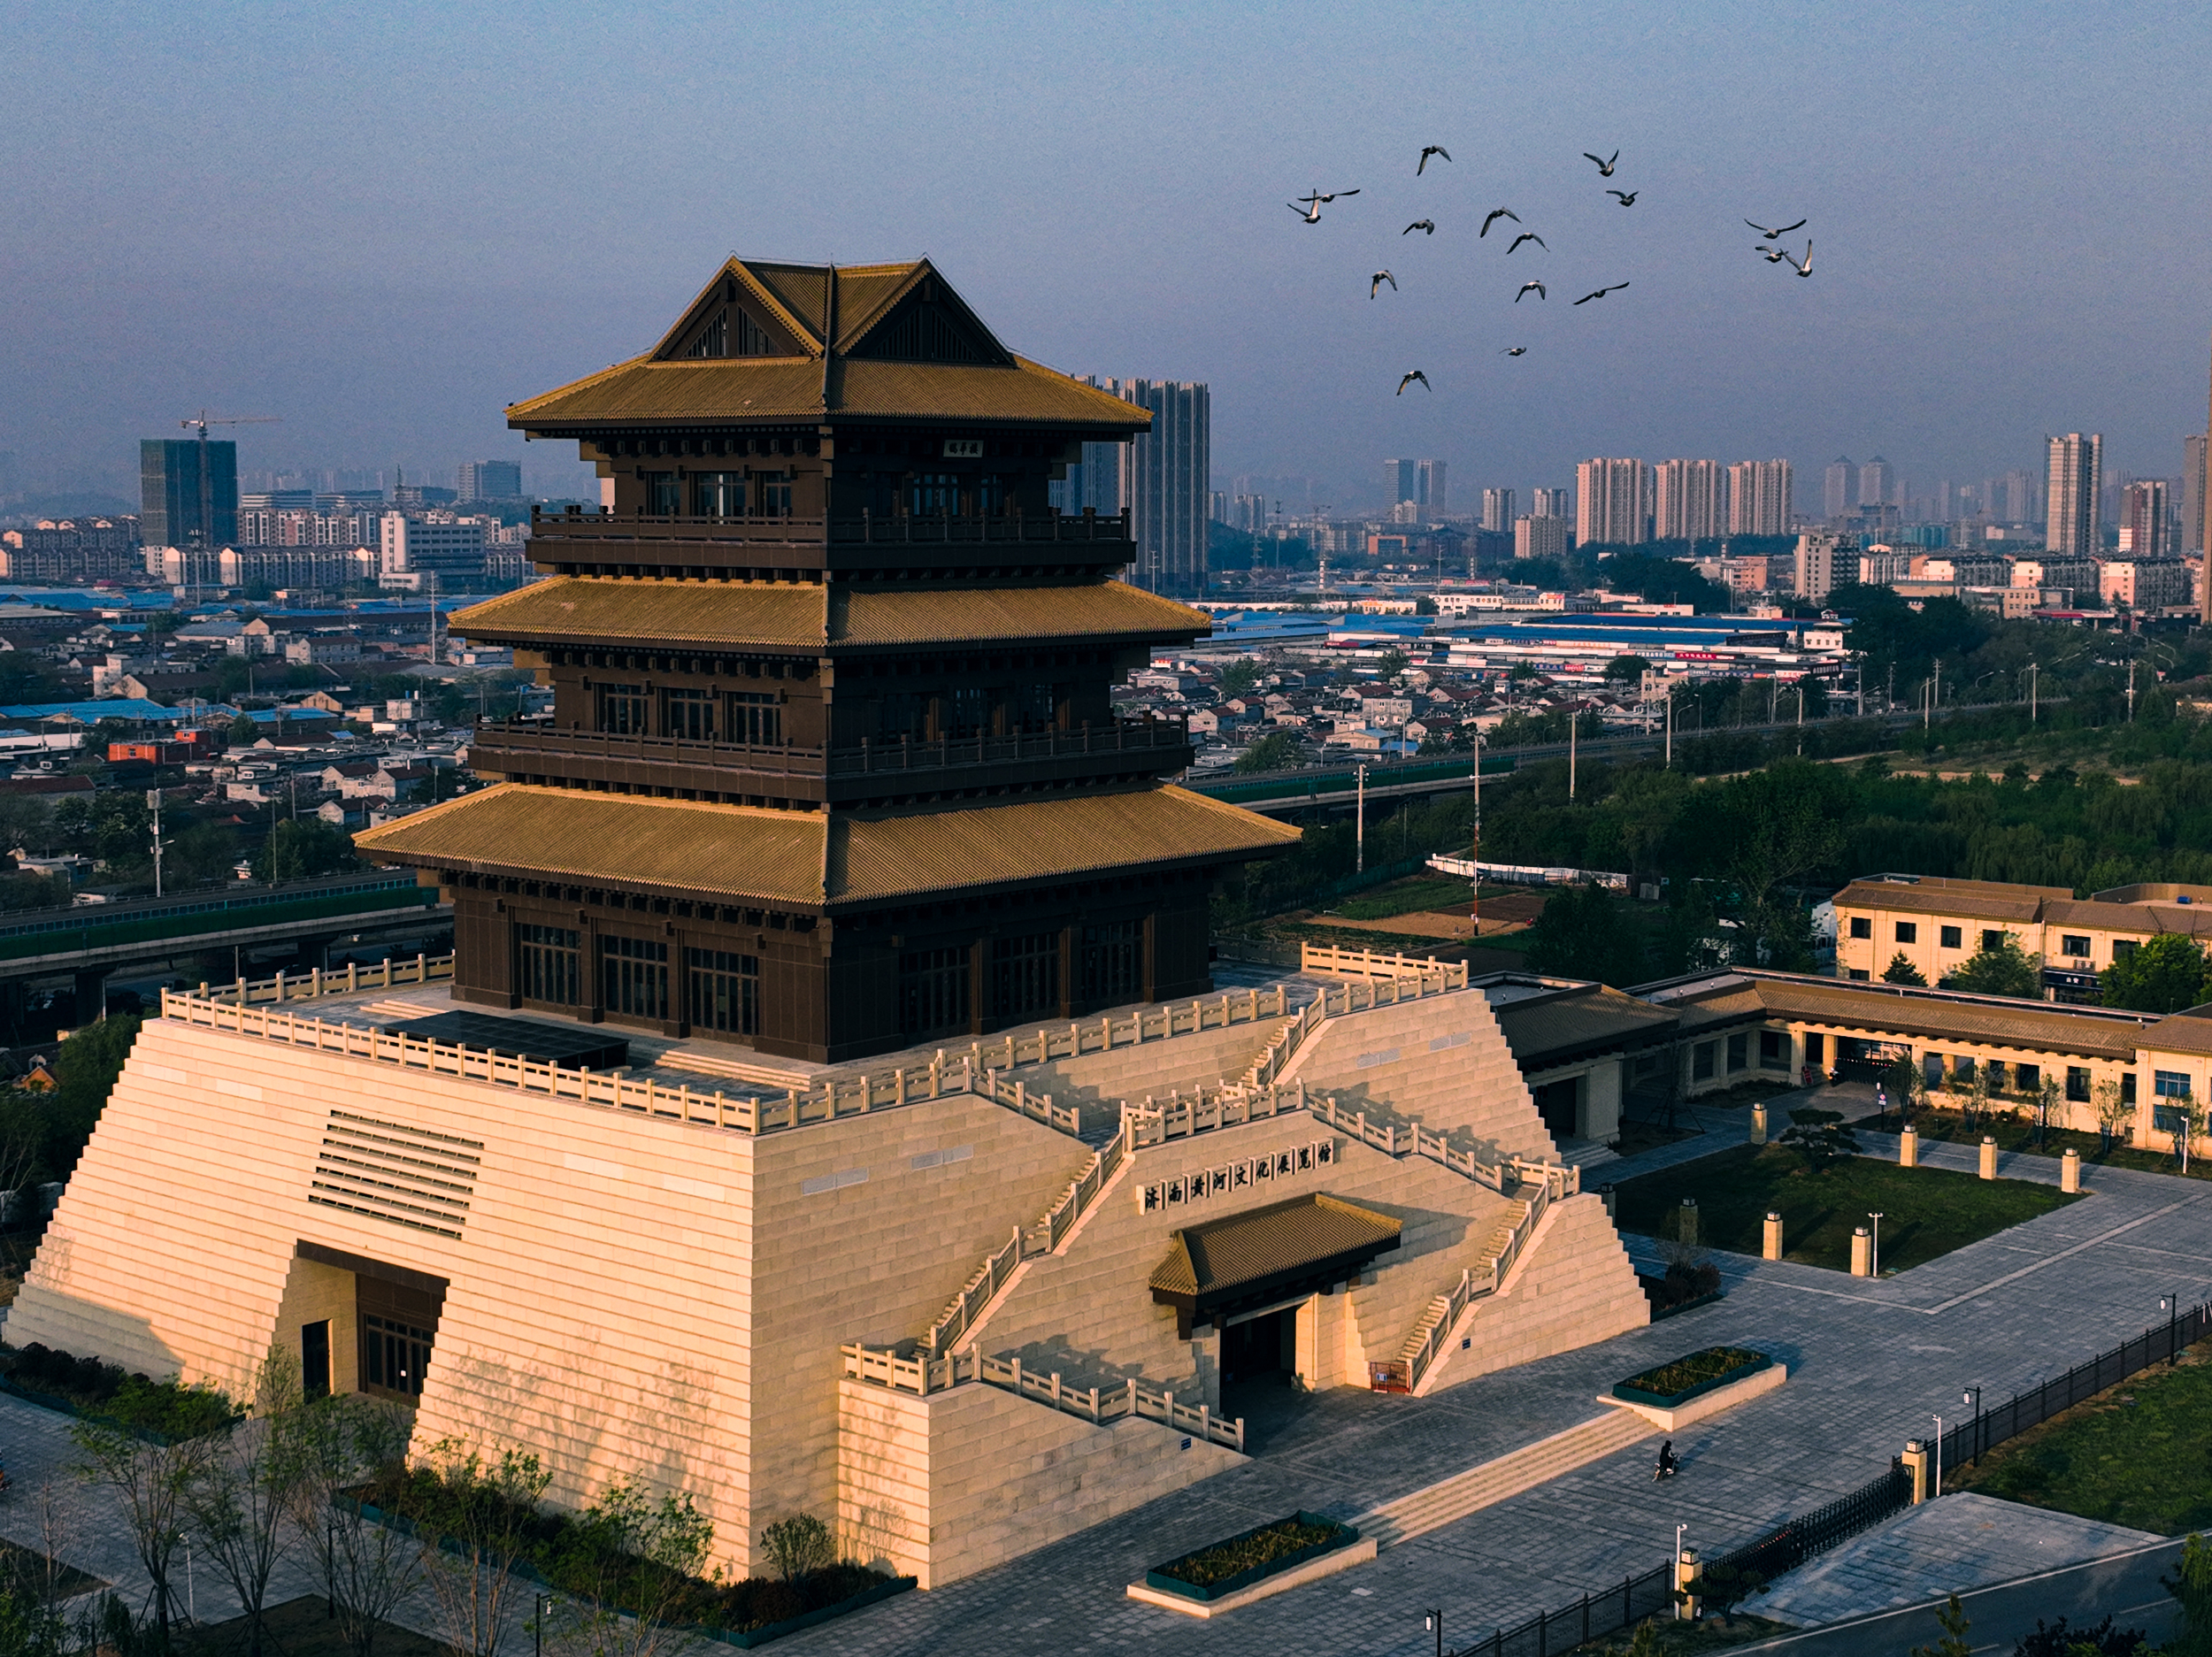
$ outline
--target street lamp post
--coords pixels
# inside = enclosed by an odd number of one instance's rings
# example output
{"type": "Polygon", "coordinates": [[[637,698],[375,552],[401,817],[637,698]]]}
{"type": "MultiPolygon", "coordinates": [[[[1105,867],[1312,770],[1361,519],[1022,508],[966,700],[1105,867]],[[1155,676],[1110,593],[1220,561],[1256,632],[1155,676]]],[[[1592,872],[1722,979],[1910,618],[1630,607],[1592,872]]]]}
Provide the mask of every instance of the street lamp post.
{"type": "Polygon", "coordinates": [[[2175,1292],[2162,1297],[2159,1308],[2169,1316],[2169,1367],[2174,1367],[2177,1357],[2177,1345],[2178,1310],[2178,1293],[2175,1292]]]}
{"type": "Polygon", "coordinates": [[[1973,1411],[1972,1463],[1978,1467],[1982,1432],[1981,1387],[1970,1385],[1962,1388],[1962,1405],[1970,1406],[1973,1411]]]}
{"type": "Polygon", "coordinates": [[[545,1616],[550,1601],[549,1595],[539,1592],[535,1597],[535,1606],[533,1622],[534,1646],[534,1657],[542,1657],[542,1638],[545,1616]]]}
{"type": "Polygon", "coordinates": [[[1885,1216],[1885,1211],[1870,1211],[1868,1217],[1872,1223],[1870,1270],[1870,1277],[1879,1279],[1879,1222],[1885,1216]]]}
{"type": "Polygon", "coordinates": [[[1433,1632],[1435,1638],[1435,1650],[1438,1657],[1443,1657],[1442,1624],[1442,1615],[1440,1608],[1432,1608],[1425,1613],[1425,1628],[1433,1632]]]}
{"type": "Polygon", "coordinates": [[[1934,1461],[1933,1496],[1939,1497],[1941,1493],[1943,1422],[1940,1415],[1937,1415],[1932,1417],[1935,1423],[1934,1448],[1934,1461]]]}

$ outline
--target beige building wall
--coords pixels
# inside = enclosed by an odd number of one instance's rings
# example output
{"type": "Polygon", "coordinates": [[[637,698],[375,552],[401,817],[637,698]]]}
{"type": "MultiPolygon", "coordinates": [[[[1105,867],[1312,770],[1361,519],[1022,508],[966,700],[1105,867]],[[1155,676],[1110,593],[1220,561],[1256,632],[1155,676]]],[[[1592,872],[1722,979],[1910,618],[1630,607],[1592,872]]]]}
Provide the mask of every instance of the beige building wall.
{"type": "Polygon", "coordinates": [[[449,1436],[540,1450],[554,1474],[550,1500],[576,1506],[618,1476],[691,1491],[716,1524],[718,1558],[743,1571],[760,1515],[830,1511],[835,1500],[838,1344],[918,1335],[1018,1219],[1033,1224],[1090,1154],[1080,1142],[968,1095],[760,1138],[659,1120],[154,1019],[146,1024],[11,1315],[10,1336],[216,1385],[242,1396],[273,1340],[296,1341],[312,1296],[337,1293],[328,1279],[296,1270],[301,1239],[449,1280],[416,1431],[419,1444],[449,1436]],[[309,1201],[332,1112],[477,1143],[481,1161],[458,1239],[309,1201]],[[867,1173],[810,1196],[806,1180],[867,1173]],[[914,1161],[966,1148],[968,1156],[917,1170],[914,1161]]]}
{"type": "Polygon", "coordinates": [[[840,1391],[838,1524],[862,1556],[918,1576],[921,1588],[938,1586],[1006,1561],[1244,1462],[1244,1455],[1157,1423],[1129,1416],[1102,1427],[994,1386],[970,1384],[924,1397],[847,1379],[840,1391]]]}
{"type": "Polygon", "coordinates": [[[330,1385],[333,1394],[359,1391],[359,1330],[355,1272],[297,1256],[291,1261],[271,1345],[301,1359],[304,1328],[319,1321],[329,1323],[330,1385]]]}

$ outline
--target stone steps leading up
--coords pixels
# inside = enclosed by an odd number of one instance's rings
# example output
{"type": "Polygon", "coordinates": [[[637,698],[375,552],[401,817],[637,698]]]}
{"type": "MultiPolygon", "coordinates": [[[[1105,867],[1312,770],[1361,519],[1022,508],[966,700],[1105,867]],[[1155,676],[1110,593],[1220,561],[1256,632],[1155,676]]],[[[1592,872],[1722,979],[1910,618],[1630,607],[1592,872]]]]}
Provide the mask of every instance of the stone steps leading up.
{"type": "Polygon", "coordinates": [[[1614,1410],[1378,1507],[1350,1523],[1385,1548],[1417,1538],[1628,1446],[1657,1432],[1649,1422],[1630,1410],[1614,1410]]]}

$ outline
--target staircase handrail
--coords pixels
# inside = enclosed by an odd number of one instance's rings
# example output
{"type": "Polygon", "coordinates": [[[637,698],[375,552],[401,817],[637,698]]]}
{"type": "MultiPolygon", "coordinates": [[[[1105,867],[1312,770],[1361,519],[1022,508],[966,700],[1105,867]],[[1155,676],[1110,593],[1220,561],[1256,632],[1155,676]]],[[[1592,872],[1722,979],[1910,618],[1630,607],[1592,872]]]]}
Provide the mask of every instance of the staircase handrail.
{"type": "Polygon", "coordinates": [[[853,1343],[841,1346],[844,1375],[852,1378],[925,1396],[964,1384],[987,1384],[1102,1426],[1125,1417],[1149,1419],[1242,1454],[1245,1442],[1245,1418],[1223,1419],[1205,1404],[1178,1404],[1173,1391],[1146,1388],[1132,1376],[1118,1387],[1078,1389],[1065,1385],[1060,1372],[1041,1375],[1025,1368],[1018,1357],[1008,1361],[987,1357],[976,1351],[902,1359],[895,1350],[853,1343]]]}

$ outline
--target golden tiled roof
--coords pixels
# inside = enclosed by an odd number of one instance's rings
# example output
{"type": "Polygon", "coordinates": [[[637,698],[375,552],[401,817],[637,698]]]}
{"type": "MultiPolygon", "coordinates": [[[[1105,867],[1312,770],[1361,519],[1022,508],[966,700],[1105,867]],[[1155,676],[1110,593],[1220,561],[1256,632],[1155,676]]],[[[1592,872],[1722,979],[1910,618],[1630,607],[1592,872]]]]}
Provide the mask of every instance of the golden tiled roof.
{"type": "Polygon", "coordinates": [[[799,648],[1088,637],[1151,641],[1201,636],[1211,628],[1205,613],[1118,580],[1056,587],[901,590],[864,587],[680,581],[634,578],[562,577],[541,581],[453,614],[451,631],[472,639],[720,648],[748,645],[799,648]]]}
{"type": "Polygon", "coordinates": [[[843,834],[833,839],[829,867],[833,896],[852,900],[923,894],[985,884],[1197,859],[1262,855],[1298,842],[1301,830],[1179,788],[1163,786],[1141,791],[1006,804],[871,820],[839,817],[843,834]]]}
{"type": "Polygon", "coordinates": [[[1148,426],[1148,410],[1019,356],[1011,366],[837,358],[831,367],[826,401],[819,359],[784,357],[658,361],[641,356],[507,409],[510,427],[532,431],[688,422],[820,419],[831,415],[1036,425],[1096,429],[1102,437],[1124,436],[1148,426]]]}
{"type": "Polygon", "coordinates": [[[1383,1252],[1397,1245],[1402,1230],[1400,1220],[1324,1193],[1288,1200],[1176,1231],[1170,1253],[1149,1279],[1148,1287],[1162,1294],[1202,1299],[1360,1251],[1383,1252]]]}
{"type": "Polygon", "coordinates": [[[450,631],[472,639],[647,644],[668,647],[747,644],[818,650],[827,642],[828,588],[817,585],[764,584],[557,576],[453,613],[450,631]]]}
{"type": "Polygon", "coordinates": [[[2212,1006],[2200,1006],[2178,1012],[2158,1020],[2143,1032],[2139,1045],[2147,1051],[2212,1055],[2212,1006]]]}
{"type": "Polygon", "coordinates": [[[1162,863],[1260,855],[1298,840],[1300,831],[1170,786],[1104,795],[1035,800],[896,818],[793,812],[504,783],[356,835],[356,848],[380,862],[480,873],[534,871],[554,878],[798,905],[864,901],[1162,863]]]}

